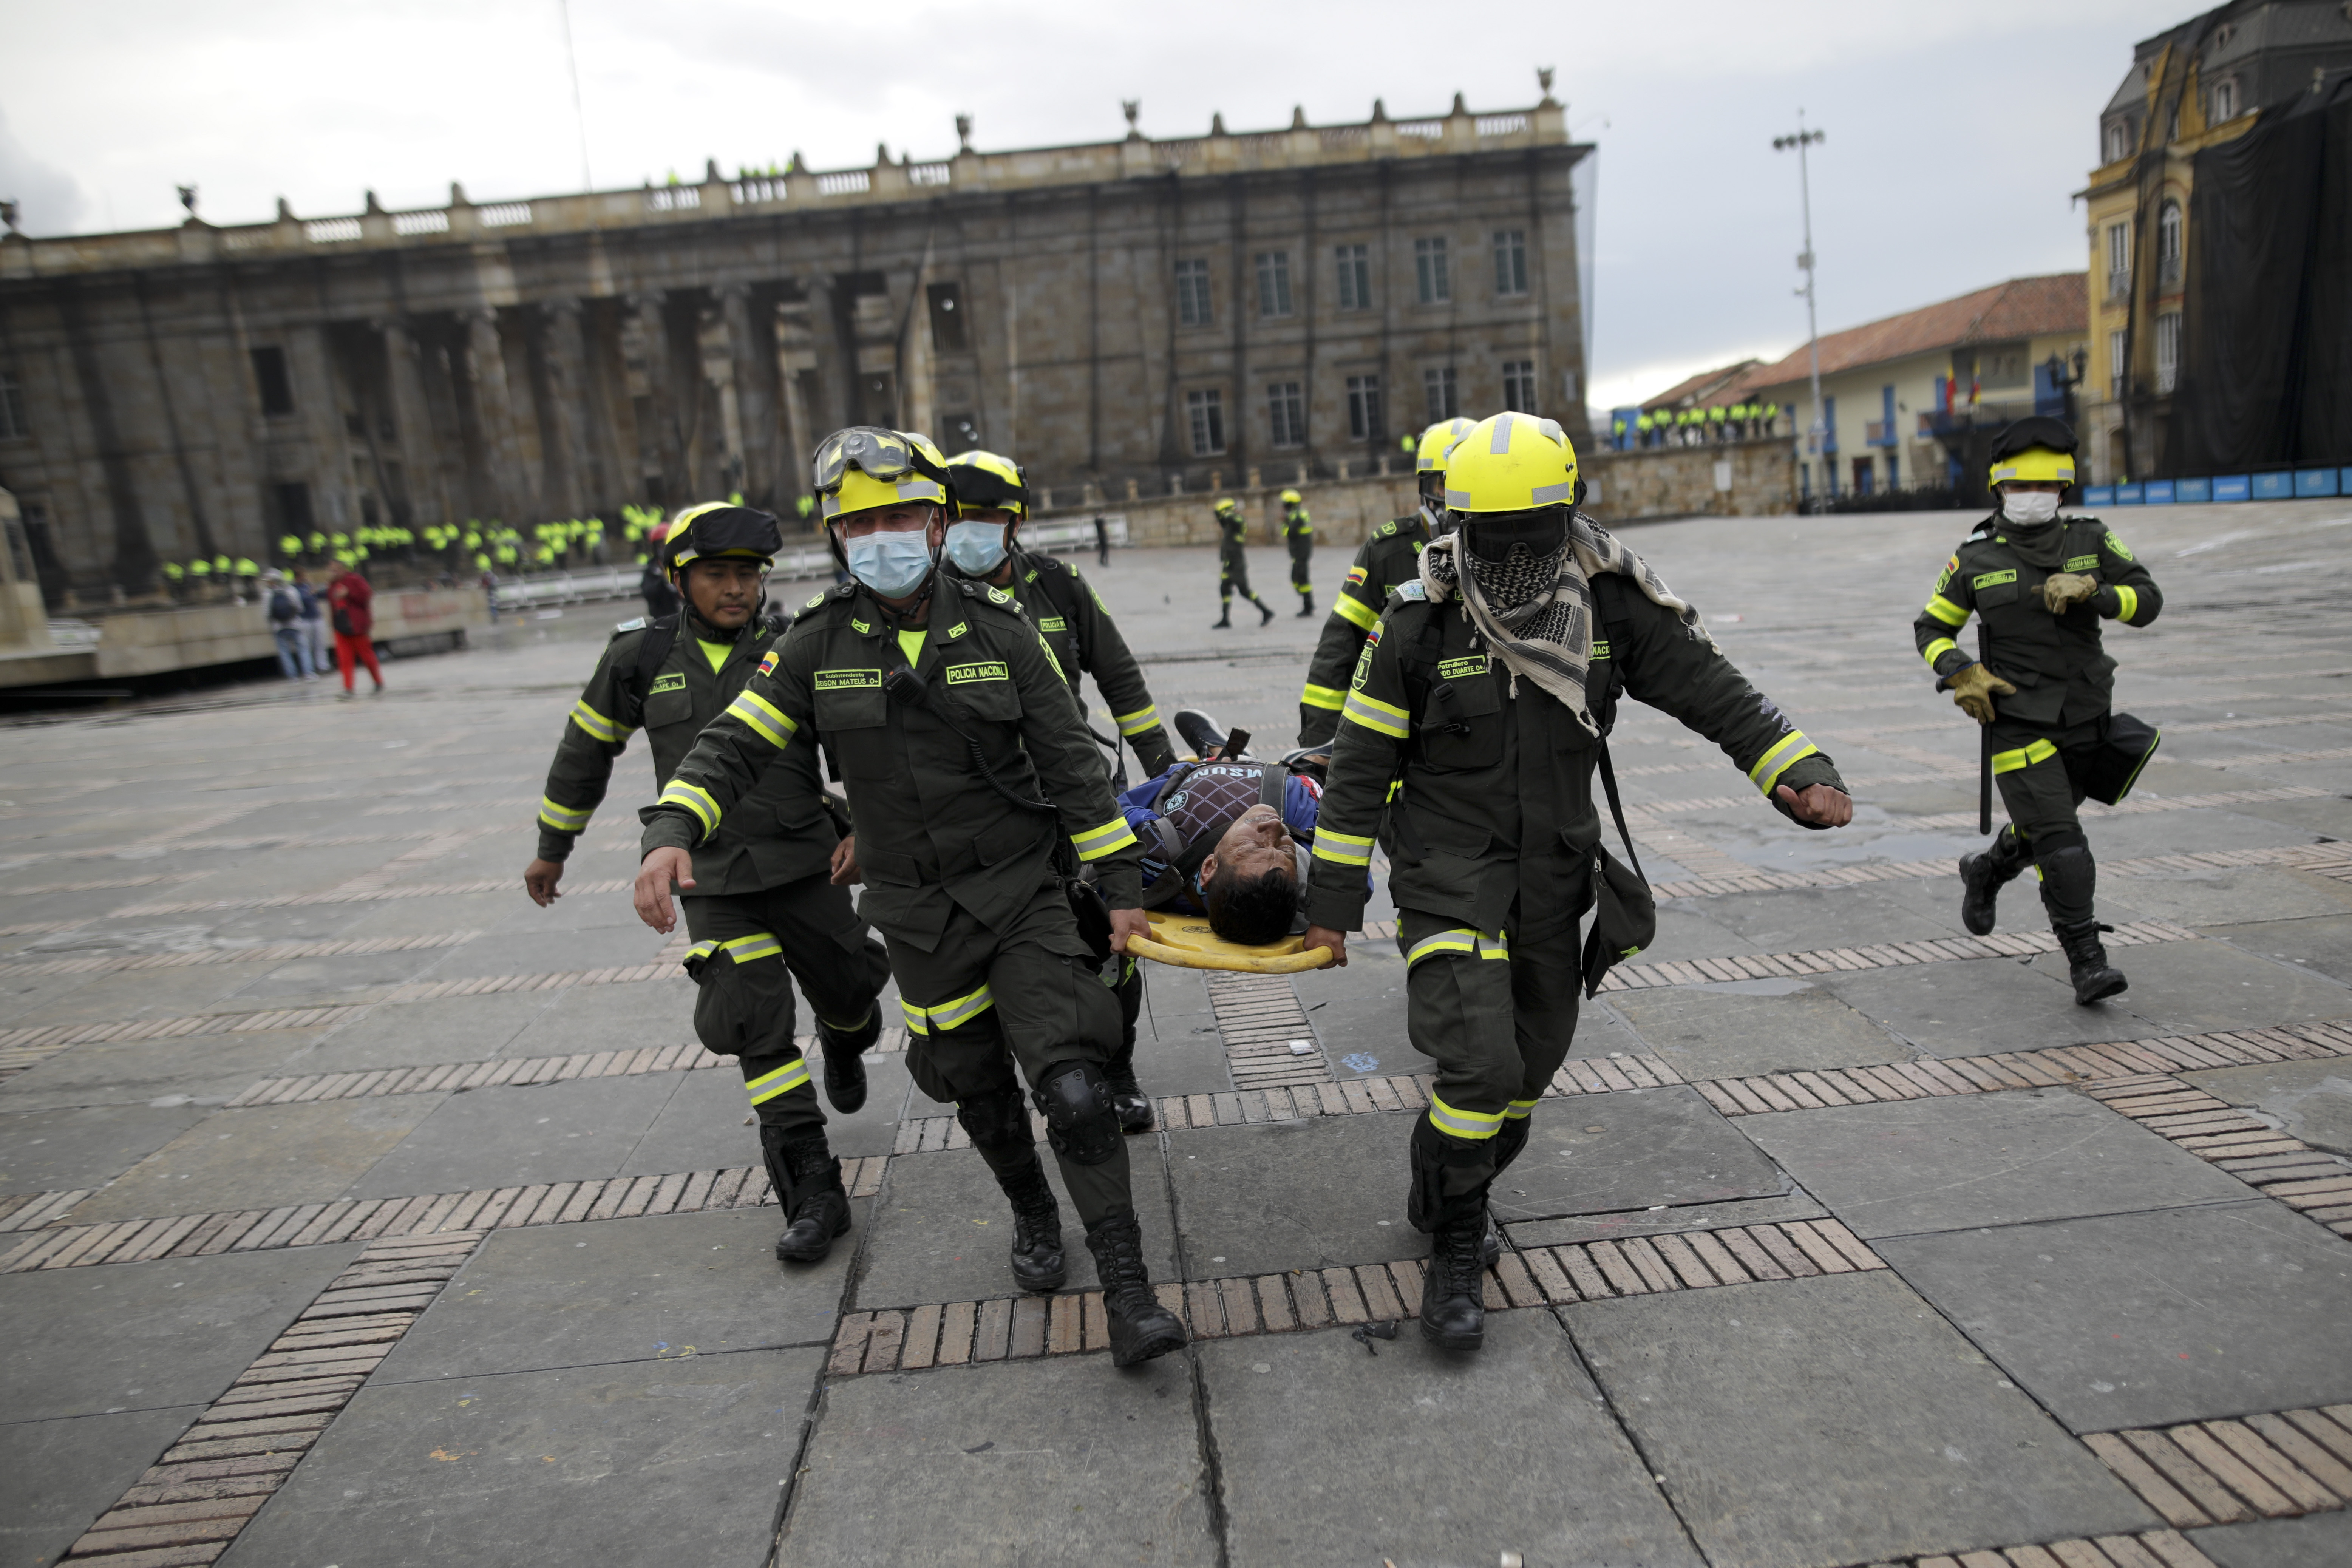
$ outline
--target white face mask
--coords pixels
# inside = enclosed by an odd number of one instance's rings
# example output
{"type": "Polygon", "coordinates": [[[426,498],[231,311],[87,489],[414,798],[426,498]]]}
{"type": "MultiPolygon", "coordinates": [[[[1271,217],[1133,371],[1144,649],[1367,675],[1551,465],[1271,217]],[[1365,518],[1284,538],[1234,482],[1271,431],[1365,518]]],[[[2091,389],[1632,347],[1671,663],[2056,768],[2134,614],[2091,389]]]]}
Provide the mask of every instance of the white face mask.
{"type": "Polygon", "coordinates": [[[2005,491],[2002,503],[2003,515],[2007,521],[2021,526],[2031,526],[2050,521],[2057,515],[2060,497],[2055,493],[2044,491],[2005,491]]]}

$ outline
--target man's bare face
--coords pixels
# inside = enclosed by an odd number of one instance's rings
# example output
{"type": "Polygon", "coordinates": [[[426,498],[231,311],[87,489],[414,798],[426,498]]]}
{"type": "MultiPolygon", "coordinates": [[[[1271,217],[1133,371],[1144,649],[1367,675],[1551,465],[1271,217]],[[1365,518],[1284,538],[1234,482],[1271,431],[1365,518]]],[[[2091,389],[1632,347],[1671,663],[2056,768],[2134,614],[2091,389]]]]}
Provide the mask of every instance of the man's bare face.
{"type": "Polygon", "coordinates": [[[1244,879],[1253,879],[1277,869],[1296,875],[1295,842],[1276,810],[1271,805],[1260,803],[1243,813],[1228,828],[1198,870],[1203,885],[1224,868],[1231,868],[1244,879]]]}
{"type": "Polygon", "coordinates": [[[762,563],[752,559],[719,557],[688,563],[683,573],[687,593],[698,617],[716,629],[734,631],[748,623],[761,597],[762,563]]]}

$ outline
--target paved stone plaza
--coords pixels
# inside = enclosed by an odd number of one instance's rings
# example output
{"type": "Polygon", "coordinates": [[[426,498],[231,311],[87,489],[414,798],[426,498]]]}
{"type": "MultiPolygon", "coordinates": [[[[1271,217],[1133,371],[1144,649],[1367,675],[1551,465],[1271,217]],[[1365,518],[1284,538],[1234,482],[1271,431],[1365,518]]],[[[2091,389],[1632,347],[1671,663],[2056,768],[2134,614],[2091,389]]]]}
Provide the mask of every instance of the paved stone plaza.
{"type": "MultiPolygon", "coordinates": [[[[266,683],[0,733],[0,1563],[376,1568],[409,1563],[1655,1565],[2279,1568],[2352,1560],[2352,502],[2131,510],[2115,521],[2168,594],[2154,628],[2110,630],[2122,706],[2163,725],[2167,743],[2124,808],[2086,813],[2126,996],[2076,1008],[2029,879],[2010,889],[1994,938],[1964,935],[1952,859],[1976,843],[1975,736],[1910,653],[1909,623],[1967,520],[1949,514],[1661,523],[1628,534],[1845,773],[1859,799],[1852,829],[1809,835],[1783,823],[1713,750],[1655,713],[1629,706],[1614,748],[1661,911],[1659,940],[1595,1002],[1495,1208],[1507,1237],[1481,1355],[1433,1352],[1409,1321],[1425,1242],[1403,1222],[1404,1138],[1428,1082],[1402,1029],[1402,962],[1375,935],[1346,971],[1281,981],[1153,970],[1139,1065],[1163,1130],[1132,1143],[1150,1264],[1197,1337],[1192,1351],[1117,1373],[1074,1227],[1069,1290],[1020,1300],[1004,1263],[1009,1215],[948,1112],[910,1086],[895,1030],[871,1058],[868,1109],[835,1125],[857,1223],[826,1265],[785,1273],[738,1075],[691,1043],[690,984],[626,901],[649,766],[635,745],[549,911],[520,888],[548,754],[618,605],[503,626],[469,654],[393,663],[382,700],[266,683]]],[[[1190,703],[1286,745],[1312,620],[1215,634],[1212,552],[1158,550],[1096,574],[1168,710],[1190,703]]]]}

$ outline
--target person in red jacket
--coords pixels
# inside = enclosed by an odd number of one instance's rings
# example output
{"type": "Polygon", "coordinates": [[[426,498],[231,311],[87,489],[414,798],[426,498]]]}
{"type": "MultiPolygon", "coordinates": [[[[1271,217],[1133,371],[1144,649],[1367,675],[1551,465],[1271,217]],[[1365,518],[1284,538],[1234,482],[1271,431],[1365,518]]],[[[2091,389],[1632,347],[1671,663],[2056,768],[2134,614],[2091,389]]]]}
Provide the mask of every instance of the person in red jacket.
{"type": "Polygon", "coordinates": [[[385,685],[372,642],[372,586],[354,566],[347,566],[329,587],[328,601],[331,616],[337,660],[346,698],[353,694],[355,663],[363,664],[374,680],[374,690],[380,694],[385,685]]]}

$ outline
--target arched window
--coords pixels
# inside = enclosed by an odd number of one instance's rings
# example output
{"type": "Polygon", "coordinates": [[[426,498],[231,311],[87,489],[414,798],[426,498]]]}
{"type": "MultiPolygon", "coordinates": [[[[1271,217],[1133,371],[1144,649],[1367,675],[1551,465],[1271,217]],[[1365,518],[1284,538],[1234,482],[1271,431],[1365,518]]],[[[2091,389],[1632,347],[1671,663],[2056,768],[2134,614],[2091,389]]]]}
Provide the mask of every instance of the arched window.
{"type": "Polygon", "coordinates": [[[2179,284],[2182,275],[2183,219],[2181,208],[2178,200],[2167,198],[2160,206],[2158,229],[2159,258],[2159,282],[2168,285],[2179,284]]]}

